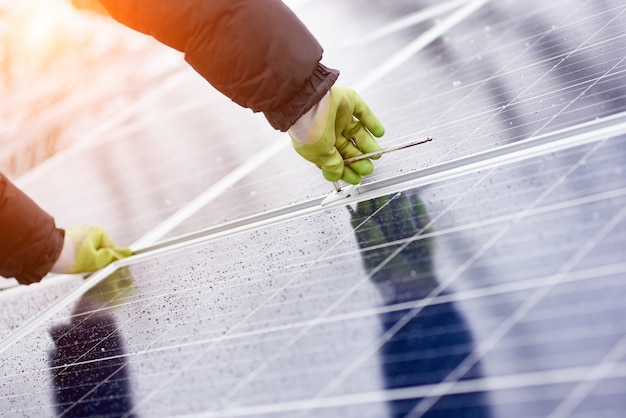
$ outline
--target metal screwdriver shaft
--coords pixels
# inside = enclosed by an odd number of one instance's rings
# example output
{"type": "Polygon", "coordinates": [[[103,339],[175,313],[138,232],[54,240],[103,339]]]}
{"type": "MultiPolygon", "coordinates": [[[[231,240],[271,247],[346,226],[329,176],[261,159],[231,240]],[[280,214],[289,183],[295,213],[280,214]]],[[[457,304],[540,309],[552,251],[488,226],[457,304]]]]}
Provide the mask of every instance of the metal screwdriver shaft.
{"type": "Polygon", "coordinates": [[[387,153],[410,147],[432,141],[433,137],[425,137],[397,145],[391,146],[372,152],[345,159],[343,164],[348,164],[359,161],[364,159],[373,157],[381,155],[387,153]]]}
{"type": "MultiPolygon", "coordinates": [[[[345,159],[343,164],[348,164],[356,162],[364,159],[373,157],[403,149],[417,145],[432,141],[434,139],[431,137],[425,137],[414,140],[408,142],[388,147],[372,152],[345,159]]],[[[338,182],[333,182],[336,191],[339,192],[341,191],[341,187],[338,182]]]]}

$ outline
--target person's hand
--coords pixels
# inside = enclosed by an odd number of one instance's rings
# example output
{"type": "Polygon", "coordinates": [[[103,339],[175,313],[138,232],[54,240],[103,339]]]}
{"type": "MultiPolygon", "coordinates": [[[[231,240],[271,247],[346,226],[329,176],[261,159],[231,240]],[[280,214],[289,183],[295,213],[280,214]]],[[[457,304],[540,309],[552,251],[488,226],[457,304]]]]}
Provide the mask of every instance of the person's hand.
{"type": "Polygon", "coordinates": [[[64,246],[60,256],[51,271],[57,273],[73,274],[77,273],[92,272],[97,270],[115,261],[132,255],[132,251],[127,247],[117,247],[108,234],[100,226],[82,226],[66,230],[64,246]]]}
{"type": "MultiPolygon", "coordinates": [[[[381,137],[384,133],[384,127],[368,106],[355,91],[351,89],[334,86],[321,101],[295,123],[288,131],[294,148],[299,155],[318,166],[326,180],[334,182],[340,179],[349,184],[359,184],[364,176],[370,174],[375,168],[369,158],[345,166],[342,160],[378,150],[380,146],[372,136],[381,137]]],[[[380,157],[371,157],[375,159],[380,157]]]]}

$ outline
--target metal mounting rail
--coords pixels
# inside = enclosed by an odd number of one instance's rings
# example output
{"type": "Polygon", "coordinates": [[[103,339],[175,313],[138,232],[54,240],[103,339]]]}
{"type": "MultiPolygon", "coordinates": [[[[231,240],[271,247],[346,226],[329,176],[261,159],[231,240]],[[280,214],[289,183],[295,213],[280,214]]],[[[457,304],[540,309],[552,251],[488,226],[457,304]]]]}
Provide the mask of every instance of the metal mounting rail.
{"type": "Polygon", "coordinates": [[[326,197],[321,197],[201,230],[136,250],[134,256],[118,261],[91,275],[85,282],[42,312],[21,325],[0,342],[0,353],[4,352],[26,335],[61,311],[66,306],[79,298],[88,290],[105,279],[119,268],[149,259],[162,254],[228,236],[311,214],[325,211],[338,207],[412,188],[419,187],[504,164],[607,139],[626,134],[626,112],[625,112],[547,134],[531,138],[466,157],[391,178],[357,186],[352,194],[324,205],[322,203],[326,197]]]}
{"type": "MultiPolygon", "coordinates": [[[[626,112],[618,114],[547,134],[531,138],[472,155],[390,178],[356,186],[345,197],[326,202],[327,196],[312,199],[274,210],[228,222],[160,242],[154,245],[135,250],[135,255],[145,255],[155,252],[161,253],[167,249],[175,249],[269,225],[310,214],[412,188],[423,186],[506,163],[509,163],[621,135],[626,133],[626,112]]],[[[124,259],[131,262],[135,257],[124,259]]],[[[334,191],[331,195],[341,192],[334,191]]]]}

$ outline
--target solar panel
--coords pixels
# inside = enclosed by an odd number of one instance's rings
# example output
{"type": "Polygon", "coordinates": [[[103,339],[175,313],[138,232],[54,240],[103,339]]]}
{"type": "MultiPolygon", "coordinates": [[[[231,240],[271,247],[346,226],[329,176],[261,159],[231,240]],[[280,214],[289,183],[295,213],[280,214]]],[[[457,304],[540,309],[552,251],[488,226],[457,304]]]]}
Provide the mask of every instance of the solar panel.
{"type": "MultiPolygon", "coordinates": [[[[98,158],[111,146],[114,166],[128,168],[130,187],[108,207],[106,199],[84,200],[85,216],[101,213],[120,231],[128,224],[140,223],[124,236],[148,246],[184,233],[201,231],[194,236],[163,243],[66,288],[54,285],[57,303],[34,292],[0,294],[0,301],[10,307],[27,295],[40,304],[21,315],[29,320],[1,340],[0,410],[15,416],[198,416],[521,417],[619,417],[626,408],[624,393],[626,344],[623,300],[626,182],[622,174],[625,156],[623,60],[625,8],[620,2],[450,2],[363,2],[300,2],[299,10],[317,35],[331,37],[336,20],[350,16],[345,35],[352,44],[328,49],[329,61],[337,60],[386,122],[388,144],[432,134],[433,143],[383,157],[358,195],[323,206],[319,203],[331,190],[314,169],[301,164],[269,130],[260,144],[244,130],[237,135],[248,145],[238,172],[229,164],[230,142],[207,143],[195,132],[179,157],[190,158],[188,174],[171,175],[178,163],[159,159],[176,147],[155,143],[161,150],[144,147],[161,126],[177,127],[177,117],[196,124],[199,110],[184,111],[150,131],[140,115],[137,131],[120,126],[120,137],[86,150],[60,178],[98,158]],[[183,187],[203,164],[190,157],[195,149],[205,158],[217,157],[217,166],[206,169],[216,184],[183,187]],[[450,28],[432,43],[416,48],[434,16],[450,28]],[[143,219],[145,208],[172,197],[179,187],[181,193],[168,209],[157,208],[143,219]],[[373,24],[388,27],[361,44],[356,39],[373,24]],[[135,153],[127,153],[129,137],[140,136],[135,153]],[[143,178],[141,157],[155,164],[143,178]],[[150,188],[150,179],[162,179],[150,188]]],[[[86,177],[98,187],[111,188],[113,170],[86,177]]],[[[236,109],[218,125],[226,133],[240,120],[236,109]]],[[[246,116],[251,126],[263,121],[246,116]]]]}
{"type": "MultiPolygon", "coordinates": [[[[560,16],[549,26],[543,21],[561,12],[562,3],[549,3],[523,8],[519,13],[488,4],[479,16],[471,17],[447,34],[448,40],[431,44],[371,86],[363,89],[364,96],[371,100],[387,127],[386,144],[392,145],[427,135],[436,138],[433,142],[404,152],[386,155],[376,163],[378,169],[366,182],[374,182],[461,158],[510,143],[538,136],[623,111],[625,102],[623,53],[624,39],[615,21],[623,10],[620,5],[591,13],[582,6],[575,8],[568,20],[560,16]]],[[[300,178],[315,176],[314,171],[295,170],[301,162],[293,158],[293,152],[288,148],[275,158],[289,163],[280,172],[272,165],[263,165],[210,203],[189,221],[181,224],[170,237],[258,212],[277,208],[329,193],[328,185],[315,183],[302,188],[300,178]]],[[[379,55],[370,51],[375,41],[335,50],[349,66],[354,60],[374,72],[381,60],[379,55]]],[[[404,45],[396,36],[378,41],[387,58],[404,45]]],[[[358,8],[353,5],[350,11],[360,17],[358,8]]],[[[394,8],[379,6],[382,11],[394,8]]]]}
{"type": "Polygon", "coordinates": [[[624,243],[626,183],[613,173],[624,157],[621,137],[529,159],[420,188],[365,200],[350,209],[341,206],[236,234],[134,262],[46,321],[3,353],[3,410],[36,415],[50,407],[48,396],[61,411],[97,405],[92,395],[122,387],[113,397],[142,417],[199,413],[209,416],[285,416],[309,410],[315,416],[353,410],[362,413],[366,406],[396,414],[453,413],[459,408],[483,416],[502,410],[496,416],[515,415],[518,392],[528,408],[545,412],[592,407],[606,397],[605,409],[614,413],[625,406],[620,397],[598,384],[623,379],[620,369],[606,366],[622,362],[624,268],[619,249],[624,243]],[[58,403],[58,381],[82,396],[58,403]],[[33,359],[34,353],[51,352],[48,362],[33,359]],[[102,372],[102,379],[90,383],[88,377],[102,372]]]}
{"type": "Polygon", "coordinates": [[[3,313],[0,323],[0,338],[6,337],[30,319],[44,312],[47,307],[59,301],[70,292],[81,285],[83,281],[80,277],[72,277],[68,276],[61,279],[55,280],[47,280],[29,287],[17,287],[14,280],[6,280],[7,284],[7,288],[2,291],[2,297],[0,297],[0,308],[3,313]]]}

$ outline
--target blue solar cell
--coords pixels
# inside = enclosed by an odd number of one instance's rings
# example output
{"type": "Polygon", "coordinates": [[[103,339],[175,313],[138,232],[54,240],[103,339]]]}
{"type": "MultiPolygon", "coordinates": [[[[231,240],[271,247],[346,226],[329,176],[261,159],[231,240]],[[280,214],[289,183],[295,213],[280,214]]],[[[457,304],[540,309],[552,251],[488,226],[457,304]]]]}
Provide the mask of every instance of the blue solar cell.
{"type": "Polygon", "coordinates": [[[361,413],[364,408],[393,416],[523,416],[585,410],[605,396],[601,383],[623,378],[621,367],[625,337],[622,276],[626,268],[620,250],[626,238],[626,183],[607,168],[607,161],[623,161],[623,137],[590,144],[415,189],[369,199],[352,206],[329,209],[221,238],[206,238],[203,243],[130,264],[54,316],[3,353],[2,409],[37,414],[54,406],[57,411],[131,411],[139,416],[202,414],[208,416],[280,416],[310,411],[312,415],[361,413]],[[530,182],[535,192],[517,200],[510,196],[530,182]],[[50,352],[45,365],[32,355],[50,352]],[[596,181],[581,184],[592,171],[596,181]],[[552,170],[536,170],[547,163],[552,170]]]}
{"type": "MultiPolygon", "coordinates": [[[[626,8],[621,2],[487,2],[406,61],[393,55],[430,28],[434,18],[367,42],[329,48],[329,61],[342,60],[346,78],[359,85],[388,126],[389,144],[432,134],[433,143],[383,157],[359,197],[323,207],[316,199],[332,190],[312,167],[300,166],[286,147],[274,149],[258,166],[248,160],[246,174],[212,190],[197,203],[198,213],[178,217],[157,239],[259,214],[236,227],[209,230],[190,241],[157,247],[95,275],[73,294],[47,311],[25,307],[22,317],[35,319],[0,342],[0,410],[15,416],[99,416],[414,417],[552,417],[619,416],[626,407],[623,384],[626,373],[626,323],[624,319],[626,222],[625,131],[620,113],[626,111],[623,87],[626,8]],[[528,147],[504,148],[564,128],[581,128],[528,147]],[[373,85],[365,83],[382,63],[380,56],[398,64],[373,85]],[[494,151],[510,152],[508,160],[494,151]]],[[[131,240],[174,214],[206,187],[185,187],[192,175],[171,176],[171,167],[159,167],[159,149],[129,154],[122,167],[137,167],[136,176],[120,201],[129,205],[121,210],[96,198],[84,202],[85,215],[101,213],[131,240]],[[144,217],[146,207],[175,195],[173,206],[144,217]],[[143,156],[156,165],[143,178],[138,160],[143,156]],[[125,228],[140,218],[134,232],[125,228]],[[161,179],[152,189],[150,179],[161,179]]],[[[440,2],[368,2],[306,2],[300,9],[323,40],[338,18],[328,7],[351,13],[345,32],[348,39],[428,6],[441,6],[440,2]]],[[[216,158],[217,166],[206,168],[213,182],[228,177],[230,148],[226,142],[203,146],[195,135],[188,148],[216,158]]],[[[460,2],[438,17],[440,24],[466,5],[479,2],[460,2]]],[[[263,151],[242,127],[241,136],[253,144],[247,159],[263,151]]],[[[100,187],[110,186],[110,170],[102,178],[87,176],[100,187]]],[[[118,153],[126,156],[124,141],[111,141],[118,153]]],[[[100,157],[92,149],[80,167],[100,157]]],[[[5,292],[0,299],[7,307],[16,305],[5,292]]],[[[140,131],[149,139],[159,126],[140,131]]],[[[163,145],[163,154],[171,154],[173,145],[163,145]]],[[[183,116],[197,122],[195,112],[183,116]]]]}

